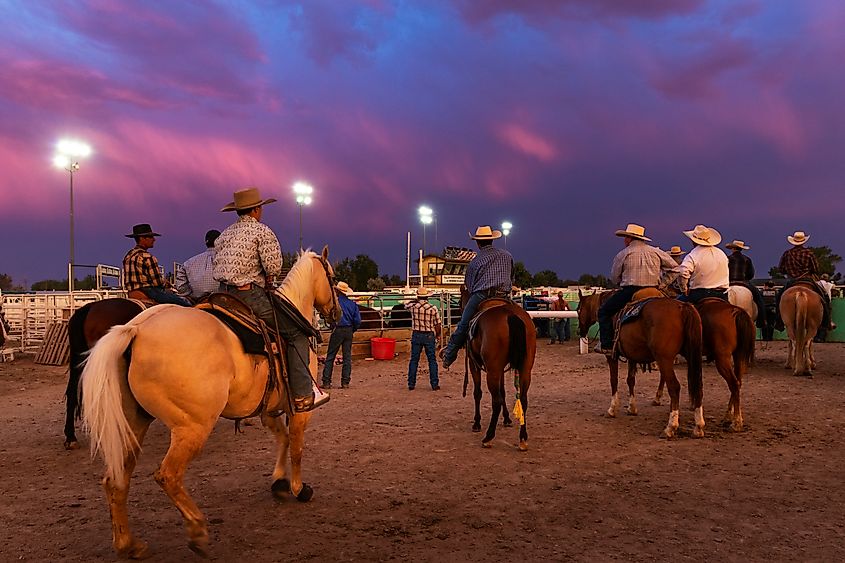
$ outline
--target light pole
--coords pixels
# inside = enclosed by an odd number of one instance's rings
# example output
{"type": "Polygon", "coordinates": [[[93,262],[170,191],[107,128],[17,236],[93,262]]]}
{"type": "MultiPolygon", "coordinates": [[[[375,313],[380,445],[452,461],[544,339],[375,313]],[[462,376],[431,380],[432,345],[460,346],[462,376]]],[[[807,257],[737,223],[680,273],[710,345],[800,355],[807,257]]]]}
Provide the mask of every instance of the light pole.
{"type": "Polygon", "coordinates": [[[75,253],[74,214],[73,181],[74,172],[77,172],[80,168],[79,163],[77,159],[89,156],[91,152],[91,147],[83,142],[75,140],[62,140],[58,142],[56,147],[57,153],[54,157],[53,162],[56,166],[64,169],[69,172],[70,178],[70,246],[68,276],[68,287],[69,293],[73,292],[75,253]]]}
{"type": "Polygon", "coordinates": [[[507,248],[507,238],[510,232],[513,227],[512,223],[508,221],[504,221],[501,226],[502,228],[502,232],[504,236],[504,247],[507,248]]]}
{"type": "Polygon", "coordinates": [[[312,199],[311,195],[313,192],[313,188],[311,185],[304,182],[296,182],[293,186],[293,191],[296,197],[296,202],[299,208],[299,246],[301,251],[303,249],[302,232],[302,207],[312,204],[312,199]]]}
{"type": "Polygon", "coordinates": [[[433,220],[433,211],[430,207],[423,205],[418,210],[419,218],[423,225],[423,255],[426,255],[426,225],[431,224],[433,220]]]}

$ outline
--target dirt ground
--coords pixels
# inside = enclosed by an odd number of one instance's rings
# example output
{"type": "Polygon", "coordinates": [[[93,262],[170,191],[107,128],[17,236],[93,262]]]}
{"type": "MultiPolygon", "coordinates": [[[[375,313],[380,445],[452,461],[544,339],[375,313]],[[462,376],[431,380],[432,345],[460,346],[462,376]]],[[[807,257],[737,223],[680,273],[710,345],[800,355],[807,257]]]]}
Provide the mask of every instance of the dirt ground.
{"type": "MultiPolygon", "coordinates": [[[[213,561],[382,561],[608,560],[839,561],[845,538],[845,485],[843,481],[845,414],[839,402],[845,391],[845,348],[840,344],[817,345],[818,371],[813,379],[794,378],[782,368],[786,345],[777,342],[758,352],[758,363],[743,383],[744,433],[728,433],[718,425],[728,400],[727,387],[711,365],[705,368],[706,438],[691,438],[692,412],[681,411],[681,437],[672,441],[658,438],[667,420],[668,407],[649,404],[658,379],[655,373],[638,377],[639,416],[604,417],[610,400],[607,367],[601,355],[578,356],[577,343],[549,346],[540,342],[530,395],[528,453],[516,451],[518,428],[500,428],[492,449],[480,448],[481,435],[470,432],[473,399],[461,397],[463,367],[441,375],[442,391],[431,392],[424,374],[413,392],[406,390],[407,355],[391,361],[355,361],[351,389],[334,389],[331,402],[317,412],[308,431],[304,475],[316,491],[312,502],[274,501],[269,490],[274,455],[270,434],[257,425],[236,436],[231,422],[221,420],[200,458],[189,468],[187,483],[210,522],[213,561]]],[[[100,486],[101,462],[90,460],[86,449],[68,452],[62,448],[64,369],[40,366],[23,359],[0,365],[0,561],[114,561],[107,508],[100,486]]],[[[164,426],[155,423],[146,439],[130,495],[130,522],[136,535],[149,542],[154,562],[197,559],[187,548],[181,517],[151,477],[168,442],[164,426]]],[[[490,415],[487,391],[481,404],[483,426],[490,415]]]]}

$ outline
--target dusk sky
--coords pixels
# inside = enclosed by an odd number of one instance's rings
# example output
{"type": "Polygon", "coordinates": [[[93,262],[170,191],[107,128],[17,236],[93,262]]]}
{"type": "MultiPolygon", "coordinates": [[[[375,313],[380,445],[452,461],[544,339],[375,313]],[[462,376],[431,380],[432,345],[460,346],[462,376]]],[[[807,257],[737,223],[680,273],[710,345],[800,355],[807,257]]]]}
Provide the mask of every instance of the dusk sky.
{"type": "Polygon", "coordinates": [[[691,247],[681,231],[701,223],[718,228],[725,240],[745,239],[759,273],[764,274],[788,246],[786,235],[806,230],[812,245],[827,245],[841,255],[845,197],[845,3],[841,0],[363,0],[150,2],[1,0],[0,9],[0,271],[27,285],[45,278],[64,279],[69,252],[69,174],[51,165],[58,139],[84,139],[94,149],[74,178],[76,263],[118,265],[133,242],[123,236],[137,223],[149,223],[161,234],[153,251],[166,269],[202,250],[205,230],[226,227],[236,216],[219,212],[237,189],[253,185],[280,201],[264,208],[264,221],[275,230],[285,251],[298,248],[298,212],[290,186],[299,179],[314,185],[314,204],[303,210],[304,244],[318,248],[328,243],[333,260],[367,253],[380,265],[380,273],[404,275],[406,234],[410,230],[414,250],[422,246],[421,203],[433,207],[438,225],[426,228],[426,249],[473,245],[467,234],[481,224],[515,224],[506,246],[532,273],[549,268],[564,278],[609,272],[612,256],[623,246],[614,232],[630,223],[642,224],[656,245],[691,247]]]}

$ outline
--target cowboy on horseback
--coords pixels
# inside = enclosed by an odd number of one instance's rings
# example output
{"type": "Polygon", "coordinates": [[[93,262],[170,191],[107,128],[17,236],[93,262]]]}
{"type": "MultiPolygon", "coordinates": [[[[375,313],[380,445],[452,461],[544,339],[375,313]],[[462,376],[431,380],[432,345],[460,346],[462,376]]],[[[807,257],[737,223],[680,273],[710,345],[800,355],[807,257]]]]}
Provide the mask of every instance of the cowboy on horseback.
{"type": "Polygon", "coordinates": [[[715,246],[721,241],[721,235],[714,229],[698,224],[693,230],[683,232],[693,242],[694,247],[681,263],[680,268],[680,283],[685,292],[678,296],[678,300],[690,302],[694,304],[705,298],[714,297],[727,301],[727,290],[729,286],[728,259],[724,252],[715,246]]]}
{"type": "Polygon", "coordinates": [[[750,249],[743,240],[734,240],[724,246],[733,251],[728,257],[729,281],[731,285],[740,285],[747,288],[751,293],[757,308],[757,316],[756,323],[758,327],[762,329],[766,327],[766,308],[763,296],[759,289],[750,282],[755,277],[755,270],[751,258],[741,252],[750,249]]]}
{"type": "Polygon", "coordinates": [[[658,287],[664,272],[677,273],[677,265],[671,256],[661,249],[645,244],[652,240],[644,235],[645,228],[635,224],[628,224],[626,230],[617,230],[615,235],[623,237],[625,248],[614,257],[611,272],[611,281],[621,287],[599,307],[598,318],[600,333],[600,350],[606,355],[612,355],[614,335],[613,318],[632,298],[635,293],[641,289],[658,287]]]}
{"type": "Polygon", "coordinates": [[[776,310],[778,314],[775,328],[781,331],[785,330],[783,321],[779,313],[781,297],[785,290],[794,285],[803,282],[818,292],[822,299],[823,307],[823,316],[821,324],[821,328],[825,330],[833,330],[837,327],[832,321],[830,311],[830,297],[817,285],[821,275],[819,264],[814,252],[804,245],[810,237],[802,231],[797,231],[792,235],[787,237],[788,242],[793,246],[781,256],[778,268],[789,279],[777,294],[776,299],[776,310]]]}
{"type": "Polygon", "coordinates": [[[494,230],[489,226],[479,226],[474,235],[469,235],[477,244],[479,251],[467,267],[464,284],[469,294],[468,300],[464,308],[459,322],[446,347],[441,353],[443,368],[447,369],[457,358],[458,351],[465,345],[470,322],[476,312],[481,301],[490,297],[509,297],[513,286],[512,279],[513,256],[506,250],[493,247],[493,240],[500,238],[503,234],[498,230],[494,230]]]}
{"type": "Polygon", "coordinates": [[[124,236],[135,239],[135,245],[125,256],[123,260],[123,279],[124,289],[130,294],[137,291],[143,294],[140,298],[144,297],[157,303],[163,303],[192,306],[188,300],[168,290],[167,283],[161,273],[157,259],[148,251],[155,245],[155,237],[162,236],[158,233],[154,232],[149,224],[138,224],[133,227],[133,232],[124,236]]]}

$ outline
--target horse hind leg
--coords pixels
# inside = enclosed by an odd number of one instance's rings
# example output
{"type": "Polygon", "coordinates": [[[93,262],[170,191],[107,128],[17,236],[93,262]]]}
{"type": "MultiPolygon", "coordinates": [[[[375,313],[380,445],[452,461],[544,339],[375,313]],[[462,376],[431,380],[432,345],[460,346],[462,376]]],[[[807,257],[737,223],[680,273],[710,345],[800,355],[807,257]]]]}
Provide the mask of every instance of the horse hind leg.
{"type": "Polygon", "coordinates": [[[473,383],[474,415],[472,427],[472,432],[480,432],[481,430],[480,402],[482,397],[481,381],[480,372],[480,368],[471,362],[470,363],[470,370],[472,375],[473,383]]]}
{"type": "Polygon", "coordinates": [[[674,372],[673,365],[674,358],[659,362],[659,368],[662,380],[666,381],[666,386],[670,399],[670,412],[667,424],[663,431],[663,435],[668,438],[675,438],[679,425],[680,384],[678,381],[674,372]]]}
{"type": "Polygon", "coordinates": [[[501,391],[503,384],[504,375],[503,370],[498,369],[487,371],[488,390],[491,394],[492,410],[491,416],[486,435],[482,441],[482,447],[491,447],[491,443],[495,436],[496,428],[499,416],[503,406],[502,395],[501,391]]]}
{"type": "Polygon", "coordinates": [[[628,369],[628,373],[626,381],[629,389],[629,401],[626,409],[627,415],[636,416],[638,412],[636,401],[635,392],[636,362],[629,362],[628,369]]]}
{"type": "Polygon", "coordinates": [[[723,423],[730,426],[731,430],[737,432],[742,430],[743,424],[740,406],[740,400],[741,384],[733,365],[732,360],[730,356],[718,356],[715,361],[717,370],[727,384],[731,393],[723,423]]]}
{"type": "Polygon", "coordinates": [[[513,423],[510,417],[509,409],[507,408],[506,391],[506,384],[503,383],[502,390],[502,399],[503,407],[502,411],[503,421],[503,427],[509,428],[513,426],[513,423]]]}
{"type": "Polygon", "coordinates": [[[607,360],[610,372],[610,381],[612,397],[610,405],[607,411],[607,415],[610,417],[616,417],[618,413],[620,402],[618,395],[618,360],[608,357],[607,360]]]}
{"type": "Polygon", "coordinates": [[[154,475],[155,479],[182,515],[189,538],[189,548],[199,555],[207,557],[209,539],[207,522],[204,516],[184,486],[184,477],[188,464],[198,455],[211,432],[214,424],[191,424],[171,428],[171,439],[169,448],[162,462],[154,475]]]}

